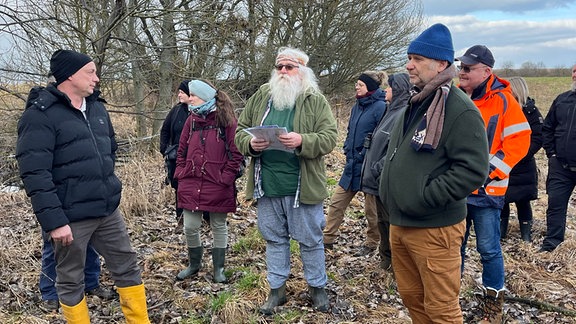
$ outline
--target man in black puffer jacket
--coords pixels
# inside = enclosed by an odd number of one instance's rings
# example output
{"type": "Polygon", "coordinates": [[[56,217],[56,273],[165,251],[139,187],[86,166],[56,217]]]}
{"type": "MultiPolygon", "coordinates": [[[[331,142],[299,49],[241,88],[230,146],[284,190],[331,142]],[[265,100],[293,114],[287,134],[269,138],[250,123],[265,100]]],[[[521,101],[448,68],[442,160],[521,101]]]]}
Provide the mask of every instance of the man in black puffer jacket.
{"type": "Polygon", "coordinates": [[[16,156],[26,191],[31,200],[34,212],[44,232],[49,235],[55,252],[57,279],[57,290],[63,314],[68,321],[90,322],[84,290],[84,271],[87,246],[90,241],[99,254],[103,256],[115,282],[121,301],[121,306],[128,323],[149,323],[146,307],[146,299],[135,252],[131,246],[123,218],[118,208],[121,196],[121,183],[114,173],[115,153],[117,146],[111,121],[98,92],[94,90],[99,79],[96,73],[96,65],[88,55],[68,50],[58,50],[51,57],[50,68],[56,82],[44,88],[36,87],[30,91],[25,110],[18,124],[18,138],[16,156]]]}

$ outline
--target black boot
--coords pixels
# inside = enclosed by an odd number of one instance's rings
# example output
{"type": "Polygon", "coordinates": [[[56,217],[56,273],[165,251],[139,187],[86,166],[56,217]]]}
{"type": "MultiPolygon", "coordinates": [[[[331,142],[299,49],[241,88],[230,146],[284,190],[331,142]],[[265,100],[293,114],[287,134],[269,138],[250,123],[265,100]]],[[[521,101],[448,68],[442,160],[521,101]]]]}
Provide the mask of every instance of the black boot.
{"type": "Polygon", "coordinates": [[[526,242],[531,242],[531,228],[532,222],[530,221],[524,221],[520,223],[520,227],[521,239],[526,242]]]}
{"type": "Polygon", "coordinates": [[[225,254],[226,250],[225,248],[212,248],[213,272],[213,281],[216,283],[223,283],[227,281],[227,279],[224,273],[225,254]]]}
{"type": "Polygon", "coordinates": [[[329,302],[328,297],[324,288],[320,287],[315,287],[309,286],[309,293],[312,299],[313,303],[313,308],[321,312],[327,312],[329,309],[329,302]]]}
{"type": "Polygon", "coordinates": [[[507,233],[509,222],[509,218],[507,217],[501,217],[500,224],[500,237],[501,239],[505,239],[507,235],[507,233]]]}
{"type": "Polygon", "coordinates": [[[259,309],[260,313],[266,315],[272,315],[275,307],[282,305],[286,303],[286,290],[285,292],[286,287],[285,282],[282,286],[276,289],[271,289],[267,300],[259,309]]]}
{"type": "Polygon", "coordinates": [[[203,248],[201,245],[200,247],[188,248],[189,266],[185,269],[179,272],[176,276],[177,280],[183,280],[194,275],[198,273],[202,265],[201,261],[202,261],[203,248]]]}

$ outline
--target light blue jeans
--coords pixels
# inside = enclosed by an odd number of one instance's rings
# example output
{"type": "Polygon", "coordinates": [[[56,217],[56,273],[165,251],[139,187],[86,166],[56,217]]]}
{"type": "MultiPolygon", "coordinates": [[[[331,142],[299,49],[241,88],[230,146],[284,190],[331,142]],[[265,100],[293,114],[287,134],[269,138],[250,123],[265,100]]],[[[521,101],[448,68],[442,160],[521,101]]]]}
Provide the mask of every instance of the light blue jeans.
{"type": "Polygon", "coordinates": [[[310,205],[302,204],[297,208],[293,208],[294,196],[274,198],[265,197],[258,199],[258,227],[267,244],[266,249],[267,278],[271,289],[276,289],[282,286],[288,279],[290,272],[290,238],[296,240],[299,244],[301,258],[304,270],[304,277],[310,287],[325,287],[327,280],[323,239],[323,230],[325,223],[322,204],[310,205]]]}
{"type": "Polygon", "coordinates": [[[484,287],[493,289],[499,292],[504,286],[505,273],[504,270],[504,264],[500,242],[500,217],[501,209],[488,207],[480,207],[467,204],[468,212],[466,222],[466,230],[461,250],[462,260],[462,265],[461,270],[464,271],[465,251],[466,246],[472,224],[473,224],[476,236],[476,246],[481,258],[481,262],[483,267],[482,276],[482,283],[484,287]]]}

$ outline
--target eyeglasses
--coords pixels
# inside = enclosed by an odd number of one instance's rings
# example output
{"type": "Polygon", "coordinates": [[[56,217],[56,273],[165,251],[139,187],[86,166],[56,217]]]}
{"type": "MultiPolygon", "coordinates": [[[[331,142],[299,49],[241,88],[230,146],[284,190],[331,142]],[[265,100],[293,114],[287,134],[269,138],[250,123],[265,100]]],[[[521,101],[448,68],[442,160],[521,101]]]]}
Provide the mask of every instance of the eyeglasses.
{"type": "Polygon", "coordinates": [[[484,67],[482,66],[480,66],[472,68],[469,66],[460,65],[459,67],[458,65],[458,70],[463,72],[465,73],[469,73],[473,70],[479,69],[484,67]]]}
{"type": "Polygon", "coordinates": [[[287,71],[291,71],[295,68],[299,68],[299,66],[293,65],[287,64],[289,65],[277,64],[279,65],[275,65],[276,70],[281,71],[284,67],[287,71]]]}

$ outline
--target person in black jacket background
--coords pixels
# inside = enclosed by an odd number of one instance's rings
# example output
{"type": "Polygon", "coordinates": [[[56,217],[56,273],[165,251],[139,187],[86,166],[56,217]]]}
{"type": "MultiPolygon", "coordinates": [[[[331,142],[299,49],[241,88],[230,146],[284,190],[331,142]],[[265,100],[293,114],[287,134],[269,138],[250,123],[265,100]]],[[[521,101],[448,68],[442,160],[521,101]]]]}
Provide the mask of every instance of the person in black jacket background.
{"type": "Polygon", "coordinates": [[[567,209],[570,197],[576,185],[576,81],[576,64],[572,68],[572,89],[559,95],[553,102],[544,122],[542,131],[543,139],[543,147],[548,158],[548,175],[546,183],[546,189],[548,196],[548,207],[546,212],[547,224],[547,233],[540,250],[542,252],[549,252],[554,250],[560,243],[564,241],[567,209]]]}
{"type": "Polygon", "coordinates": [[[179,86],[177,95],[179,102],[170,110],[165,119],[161,128],[160,135],[160,153],[164,156],[167,175],[166,183],[171,185],[171,187],[175,189],[176,197],[176,215],[179,225],[182,225],[182,208],[178,208],[178,201],[177,197],[178,183],[176,179],[174,179],[174,173],[176,166],[176,160],[179,141],[184,124],[190,113],[188,108],[190,92],[189,91],[188,84],[191,80],[183,80],[179,86]]]}
{"type": "Polygon", "coordinates": [[[69,50],[56,50],[50,60],[50,71],[56,81],[45,88],[35,87],[30,91],[24,111],[18,123],[18,136],[16,153],[20,174],[27,194],[31,199],[33,210],[42,228],[50,237],[56,258],[57,290],[63,315],[69,323],[89,323],[90,319],[84,289],[84,275],[87,247],[89,242],[105,260],[119,293],[121,308],[128,323],[149,323],[145,292],[135,252],[132,248],[125,224],[119,208],[122,186],[114,171],[117,144],[110,117],[96,88],[99,79],[96,73],[96,65],[88,55],[69,50]]]}
{"type": "Polygon", "coordinates": [[[522,107],[523,112],[530,125],[531,130],[530,145],[527,155],[513,167],[509,175],[509,185],[505,197],[505,204],[501,212],[500,232],[502,239],[506,237],[508,228],[510,211],[510,204],[515,203],[520,227],[521,239],[527,242],[531,242],[532,212],[530,201],[538,199],[538,171],[534,155],[539,151],[542,146],[542,133],[543,117],[535,104],[535,100],[529,97],[529,90],[525,80],[521,77],[512,77],[508,79],[513,95],[522,107]]]}
{"type": "Polygon", "coordinates": [[[388,76],[388,88],[386,88],[386,101],[389,102],[387,110],[374,130],[372,136],[372,145],[367,151],[364,160],[362,172],[362,186],[361,190],[366,194],[375,196],[378,224],[380,235],[379,256],[380,254],[380,268],[386,270],[391,270],[391,252],[389,238],[389,215],[379,196],[379,192],[380,175],[386,160],[386,155],[390,137],[390,133],[398,117],[407,106],[412,86],[409,77],[408,73],[396,73],[388,76]]]}

